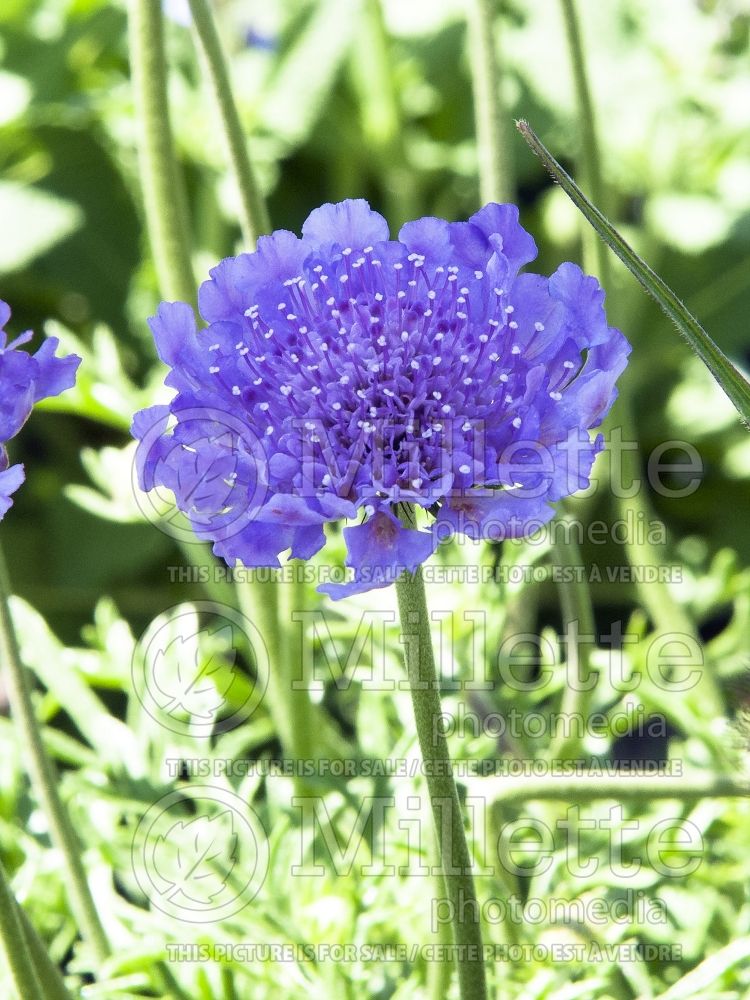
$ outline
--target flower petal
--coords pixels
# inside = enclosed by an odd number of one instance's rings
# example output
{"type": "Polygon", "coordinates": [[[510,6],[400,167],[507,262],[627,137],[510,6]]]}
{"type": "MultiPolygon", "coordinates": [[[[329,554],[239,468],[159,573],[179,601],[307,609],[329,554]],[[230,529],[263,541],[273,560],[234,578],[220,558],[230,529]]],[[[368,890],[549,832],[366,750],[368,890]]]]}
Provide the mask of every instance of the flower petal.
{"type": "Polygon", "coordinates": [[[494,496],[475,497],[466,495],[447,498],[436,519],[434,530],[441,542],[455,533],[462,533],[471,539],[501,541],[510,538],[524,537],[549,521],[554,515],[554,510],[546,502],[544,497],[518,497],[510,490],[501,490],[494,496]]]}
{"type": "Polygon", "coordinates": [[[19,464],[6,469],[0,473],[0,520],[5,515],[12,504],[11,496],[20,486],[23,482],[25,477],[24,467],[19,464]]]}
{"type": "Polygon", "coordinates": [[[421,254],[429,260],[444,262],[450,261],[452,248],[450,225],[444,220],[433,217],[424,217],[420,219],[406,223],[399,232],[399,241],[406,246],[409,252],[421,254]]]}
{"type": "Polygon", "coordinates": [[[212,323],[221,320],[240,320],[246,310],[254,305],[261,289],[275,283],[283,286],[283,282],[301,275],[304,261],[313,249],[310,243],[285,230],[280,230],[258,239],[256,252],[226,259],[210,271],[210,278],[200,286],[198,297],[200,311],[205,320],[212,323]]]}
{"type": "Polygon", "coordinates": [[[370,209],[369,204],[363,199],[351,199],[335,204],[328,203],[316,209],[309,215],[302,228],[303,237],[320,247],[335,244],[343,248],[361,249],[389,239],[388,224],[382,216],[370,209]]]}
{"type": "Polygon", "coordinates": [[[363,524],[344,529],[348,552],[346,563],[355,570],[355,577],[351,582],[344,584],[322,584],[318,589],[337,600],[350,595],[389,586],[404,572],[411,572],[434,553],[438,540],[434,534],[406,528],[390,513],[379,511],[363,524]]]}
{"type": "Polygon", "coordinates": [[[77,370],[81,362],[81,357],[71,354],[64,357],[56,357],[55,352],[60,341],[55,337],[48,337],[33,356],[39,367],[39,371],[34,380],[34,401],[58,395],[75,384],[77,370]]]}

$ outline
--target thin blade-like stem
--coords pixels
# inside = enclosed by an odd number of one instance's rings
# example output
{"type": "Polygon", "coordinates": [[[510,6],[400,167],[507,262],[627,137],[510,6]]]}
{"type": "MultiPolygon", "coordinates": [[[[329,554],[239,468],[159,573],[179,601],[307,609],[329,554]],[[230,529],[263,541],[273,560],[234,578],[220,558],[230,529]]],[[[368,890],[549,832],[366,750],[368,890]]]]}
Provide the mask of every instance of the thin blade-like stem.
{"type": "Polygon", "coordinates": [[[42,940],[39,936],[22,907],[17,905],[18,916],[37,977],[40,983],[44,1000],[73,1000],[65,985],[62,974],[50,957],[42,940]]]}
{"type": "Polygon", "coordinates": [[[750,428],[750,383],[715,343],[670,287],[638,255],[595,205],[591,203],[581,190],[544,145],[527,122],[522,120],[516,123],[519,131],[532,150],[539,156],[545,167],[608,246],[613,250],[643,287],[656,301],[693,350],[704,363],[736,408],[744,423],[750,428]]]}
{"type": "MultiPolygon", "coordinates": [[[[595,204],[604,212],[607,208],[594,103],[590,86],[576,4],[575,0],[561,0],[577,100],[581,138],[580,171],[595,204]]],[[[640,600],[658,630],[664,633],[677,632],[697,640],[697,630],[687,611],[674,597],[667,582],[659,574],[655,580],[645,581],[639,574],[636,587],[640,600]]],[[[624,378],[618,405],[620,430],[628,446],[619,451],[623,481],[632,482],[639,478],[641,461],[637,446],[636,424],[631,403],[631,382],[624,378]]],[[[611,262],[606,245],[582,216],[584,261],[588,269],[595,269],[611,295],[611,262]]],[[[630,566],[664,566],[664,558],[658,547],[638,537],[638,532],[628,532],[624,546],[630,566]]],[[[617,496],[617,505],[624,519],[630,513],[645,523],[654,523],[655,518],[646,489],[641,489],[633,496],[617,496]]],[[[724,709],[721,693],[710,670],[703,670],[700,683],[693,693],[711,712],[722,713],[724,709]]],[[[609,452],[605,458],[613,460],[609,452]]]]}
{"type": "Polygon", "coordinates": [[[175,153],[168,108],[167,77],[162,9],[159,0],[130,0],[129,26],[130,32],[130,58],[136,117],[139,127],[140,174],[148,233],[162,295],[169,300],[194,301],[196,288],[191,261],[187,207],[182,178],[175,153]]]}
{"type": "Polygon", "coordinates": [[[59,793],[59,780],[54,766],[44,748],[40,727],[33,708],[27,672],[21,661],[20,652],[8,602],[10,592],[7,572],[3,555],[0,549],[0,658],[6,673],[11,711],[16,724],[33,788],[46,817],[52,841],[61,854],[66,872],[67,890],[71,908],[80,928],[82,936],[91,949],[97,962],[101,964],[110,955],[110,948],[89,887],[81,858],[81,847],[59,793]]]}
{"type": "Polygon", "coordinates": [[[18,1000],[45,1000],[34,966],[17,910],[17,904],[9,885],[4,869],[0,863],[0,942],[18,1000]]]}
{"type": "Polygon", "coordinates": [[[406,663],[420,749],[426,766],[427,782],[440,850],[445,887],[454,917],[453,930],[457,953],[456,963],[462,1000],[484,1000],[487,995],[479,908],[475,892],[470,855],[447,743],[442,724],[442,709],[432,643],[423,576],[420,568],[413,574],[403,573],[396,582],[396,587],[406,663]]]}
{"type": "Polygon", "coordinates": [[[207,0],[189,0],[195,35],[202,53],[214,96],[229,155],[229,160],[239,192],[241,205],[240,221],[244,240],[250,250],[254,249],[258,237],[271,229],[267,206],[258,186],[235,100],[232,92],[227,62],[211,8],[207,0]]]}

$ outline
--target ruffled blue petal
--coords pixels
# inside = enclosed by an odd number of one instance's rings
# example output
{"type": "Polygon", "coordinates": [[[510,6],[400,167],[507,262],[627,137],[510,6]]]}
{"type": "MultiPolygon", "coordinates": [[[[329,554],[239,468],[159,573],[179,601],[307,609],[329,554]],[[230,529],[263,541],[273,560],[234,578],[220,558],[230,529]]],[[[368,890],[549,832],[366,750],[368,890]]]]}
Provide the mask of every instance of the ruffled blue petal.
{"type": "Polygon", "coordinates": [[[485,270],[492,254],[502,254],[509,263],[511,278],[525,264],[535,259],[538,251],[533,238],[520,224],[518,208],[514,205],[490,203],[465,222],[451,224],[451,237],[458,256],[472,269],[485,270]]]}
{"type": "Polygon", "coordinates": [[[312,250],[312,245],[306,240],[301,240],[292,232],[281,230],[258,240],[256,252],[226,259],[210,271],[210,278],[200,286],[198,297],[200,311],[205,320],[211,323],[221,320],[237,320],[248,309],[254,305],[261,290],[274,283],[283,287],[283,282],[301,275],[304,262],[312,250]]]}
{"type": "Polygon", "coordinates": [[[1,337],[0,342],[0,349],[4,348],[7,340],[4,328],[9,320],[11,315],[11,311],[9,305],[4,301],[0,299],[0,333],[1,337]]]}
{"type": "MultiPolygon", "coordinates": [[[[0,471],[0,519],[2,519],[12,504],[11,497],[24,481],[25,475],[23,466],[19,464],[0,471]]],[[[7,463],[7,457],[3,460],[7,463]]],[[[0,466],[2,461],[0,456],[0,466]]]]}
{"type": "Polygon", "coordinates": [[[404,527],[392,514],[382,511],[376,513],[364,524],[344,529],[348,552],[346,562],[355,572],[354,580],[344,584],[322,584],[318,589],[337,600],[350,595],[389,586],[404,572],[412,572],[435,552],[438,542],[434,534],[404,527]]]}
{"type": "Polygon", "coordinates": [[[139,486],[145,493],[151,490],[157,485],[156,470],[166,456],[166,445],[163,437],[171,411],[168,405],[157,405],[137,412],[134,416],[131,426],[131,435],[139,442],[136,451],[136,469],[139,486]]]}
{"type": "MultiPolygon", "coordinates": [[[[239,530],[231,531],[226,538],[222,538],[215,542],[213,548],[214,554],[223,559],[231,566],[235,566],[238,562],[247,567],[258,568],[276,567],[280,565],[279,555],[294,544],[297,529],[281,527],[275,524],[252,521],[239,530]]],[[[199,529],[195,532],[201,537],[210,538],[210,534],[199,529]]]]}
{"type": "Polygon", "coordinates": [[[336,245],[344,249],[348,248],[360,250],[380,242],[387,241],[389,237],[388,224],[382,216],[370,209],[369,204],[363,199],[350,199],[337,204],[326,204],[316,209],[309,215],[302,228],[303,237],[319,247],[336,245]]]}
{"type": "Polygon", "coordinates": [[[591,347],[604,342],[608,339],[608,328],[604,308],[605,293],[595,277],[585,275],[576,264],[568,262],[562,264],[549,279],[549,288],[551,296],[565,306],[567,314],[567,332],[581,349],[591,347]]]}
{"type": "Polygon", "coordinates": [[[399,242],[406,246],[410,253],[417,253],[424,256],[429,262],[452,263],[451,256],[452,246],[450,225],[444,220],[433,217],[424,217],[420,219],[406,223],[399,232],[399,242]]]}
{"type": "Polygon", "coordinates": [[[52,336],[44,341],[39,349],[33,357],[38,366],[38,372],[34,380],[34,401],[37,402],[44,398],[56,396],[75,385],[77,371],[82,359],[74,353],[61,358],[54,356],[60,340],[52,336]]]}
{"type": "Polygon", "coordinates": [[[39,369],[31,357],[23,351],[6,350],[0,357],[0,443],[7,441],[16,435],[30,415],[34,400],[34,377],[39,369]]]}
{"type": "Polygon", "coordinates": [[[191,306],[183,302],[164,302],[159,307],[155,316],[151,317],[148,322],[154,337],[158,355],[163,362],[171,368],[192,371],[195,367],[199,354],[197,346],[197,329],[195,315],[191,306]]]}
{"type": "Polygon", "coordinates": [[[290,544],[291,550],[290,557],[305,560],[312,558],[325,544],[325,534],[321,525],[310,525],[296,529],[290,544]]]}
{"type": "Polygon", "coordinates": [[[506,539],[523,537],[547,523],[554,515],[554,511],[546,501],[545,497],[531,497],[525,498],[514,495],[513,490],[501,490],[496,495],[475,497],[468,495],[449,497],[437,515],[434,531],[441,542],[455,533],[462,533],[474,540],[502,541],[506,539]]]}

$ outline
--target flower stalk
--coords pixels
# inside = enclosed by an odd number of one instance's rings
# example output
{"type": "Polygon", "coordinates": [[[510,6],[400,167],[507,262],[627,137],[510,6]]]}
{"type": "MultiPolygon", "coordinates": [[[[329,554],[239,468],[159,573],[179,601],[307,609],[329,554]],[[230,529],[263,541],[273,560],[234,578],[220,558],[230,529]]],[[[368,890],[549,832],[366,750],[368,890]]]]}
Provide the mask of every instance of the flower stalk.
{"type": "Polygon", "coordinates": [[[257,182],[235,100],[232,92],[227,62],[212,11],[207,0],[189,0],[196,39],[203,56],[206,70],[214,95],[218,112],[228,151],[230,164],[239,192],[241,209],[240,220],[243,237],[249,250],[254,249],[258,236],[270,231],[270,221],[266,204],[257,182]]]}
{"type": "Polygon", "coordinates": [[[37,978],[40,984],[42,991],[43,1000],[73,1000],[65,985],[60,971],[51,959],[44,944],[21,906],[17,903],[16,907],[18,917],[37,978]]]}
{"type": "Polygon", "coordinates": [[[0,864],[0,940],[18,1000],[45,1000],[34,966],[25,935],[19,918],[16,901],[11,890],[2,864],[0,864]]]}
{"type": "Polygon", "coordinates": [[[454,914],[453,933],[458,952],[456,964],[462,1000],[483,1000],[487,994],[479,910],[472,873],[472,863],[445,733],[440,722],[442,711],[422,572],[420,567],[413,573],[403,573],[396,582],[396,586],[405,656],[420,749],[426,766],[428,787],[439,844],[445,887],[454,914]]]}
{"type": "MultiPolygon", "coordinates": [[[[301,639],[301,624],[292,618],[293,611],[302,611],[301,583],[270,580],[262,585],[256,582],[238,585],[238,596],[242,612],[255,623],[264,639],[268,656],[266,664],[257,663],[257,668],[269,672],[258,681],[266,686],[269,709],[283,747],[295,761],[309,760],[315,756],[316,732],[319,741],[321,730],[320,721],[305,689],[295,687],[302,658],[301,639]]],[[[295,784],[300,792],[306,789],[299,779],[295,784]]]]}
{"type": "MultiPolygon", "coordinates": [[[[604,208],[606,204],[594,105],[587,73],[582,36],[574,0],[561,0],[562,10],[578,108],[581,149],[580,154],[580,165],[584,188],[588,190],[594,203],[604,208]]],[[[585,268],[597,274],[606,287],[610,278],[610,261],[606,246],[589,226],[583,226],[583,254],[585,268]]]]}
{"type": "MultiPolygon", "coordinates": [[[[573,669],[578,682],[574,684],[566,684],[562,694],[561,715],[563,719],[574,720],[587,715],[591,693],[591,655],[596,639],[594,613],[590,590],[587,580],[575,572],[569,574],[564,571],[572,566],[576,570],[583,567],[580,548],[571,531],[567,531],[561,521],[560,528],[556,533],[553,554],[554,562],[563,570],[559,588],[563,621],[563,631],[567,641],[567,662],[573,669]]],[[[580,729],[574,725],[569,725],[553,737],[550,745],[549,756],[551,760],[574,756],[580,748],[577,733],[580,729]],[[567,728],[568,738],[563,735],[567,728]]]]}
{"type": "Polygon", "coordinates": [[[70,905],[85,941],[91,949],[97,963],[101,965],[110,954],[110,948],[89,887],[81,857],[81,847],[59,793],[59,779],[54,766],[44,749],[40,727],[33,708],[27,672],[21,661],[18,643],[10,613],[8,576],[3,555],[0,550],[0,657],[5,668],[12,714],[16,724],[33,788],[46,816],[52,841],[61,854],[66,872],[70,905]]]}
{"type": "Polygon", "coordinates": [[[497,57],[495,5],[494,0],[469,0],[470,7],[469,28],[470,47],[469,51],[474,97],[475,119],[479,165],[480,193],[482,203],[512,201],[513,186],[509,144],[506,134],[506,112],[503,104],[501,75],[497,57]]]}
{"type": "Polygon", "coordinates": [[[129,22],[131,71],[137,122],[140,129],[140,172],[147,228],[156,267],[159,287],[166,298],[191,302],[195,301],[195,284],[191,260],[186,200],[183,183],[175,153],[168,108],[167,75],[162,7],[158,0],[131,0],[129,22]]]}

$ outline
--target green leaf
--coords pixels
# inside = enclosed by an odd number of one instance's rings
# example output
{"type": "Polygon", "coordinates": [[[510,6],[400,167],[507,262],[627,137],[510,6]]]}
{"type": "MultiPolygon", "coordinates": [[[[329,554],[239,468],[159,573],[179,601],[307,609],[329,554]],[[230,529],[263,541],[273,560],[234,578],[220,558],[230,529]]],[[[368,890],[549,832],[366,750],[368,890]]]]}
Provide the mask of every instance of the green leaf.
{"type": "Polygon", "coordinates": [[[269,132],[293,148],[304,141],[312,130],[333,87],[339,70],[350,44],[357,24],[359,5],[348,0],[332,0],[312,9],[312,13],[304,28],[281,59],[264,97],[261,112],[262,120],[269,132]]]}
{"type": "Polygon", "coordinates": [[[8,273],[18,270],[44,253],[52,246],[64,239],[81,226],[83,219],[83,211],[72,202],[59,198],[40,189],[8,181],[0,181],[0,218],[6,237],[0,243],[0,273],[8,273]]]}
{"type": "Polygon", "coordinates": [[[517,128],[534,153],[539,156],[548,171],[604,241],[616,254],[672,321],[695,353],[706,365],[715,379],[735,406],[745,424],[750,428],[750,383],[721,350],[674,292],[636,253],[599,210],[590,202],[572,179],[542,143],[525,120],[516,122],[517,128]]]}

